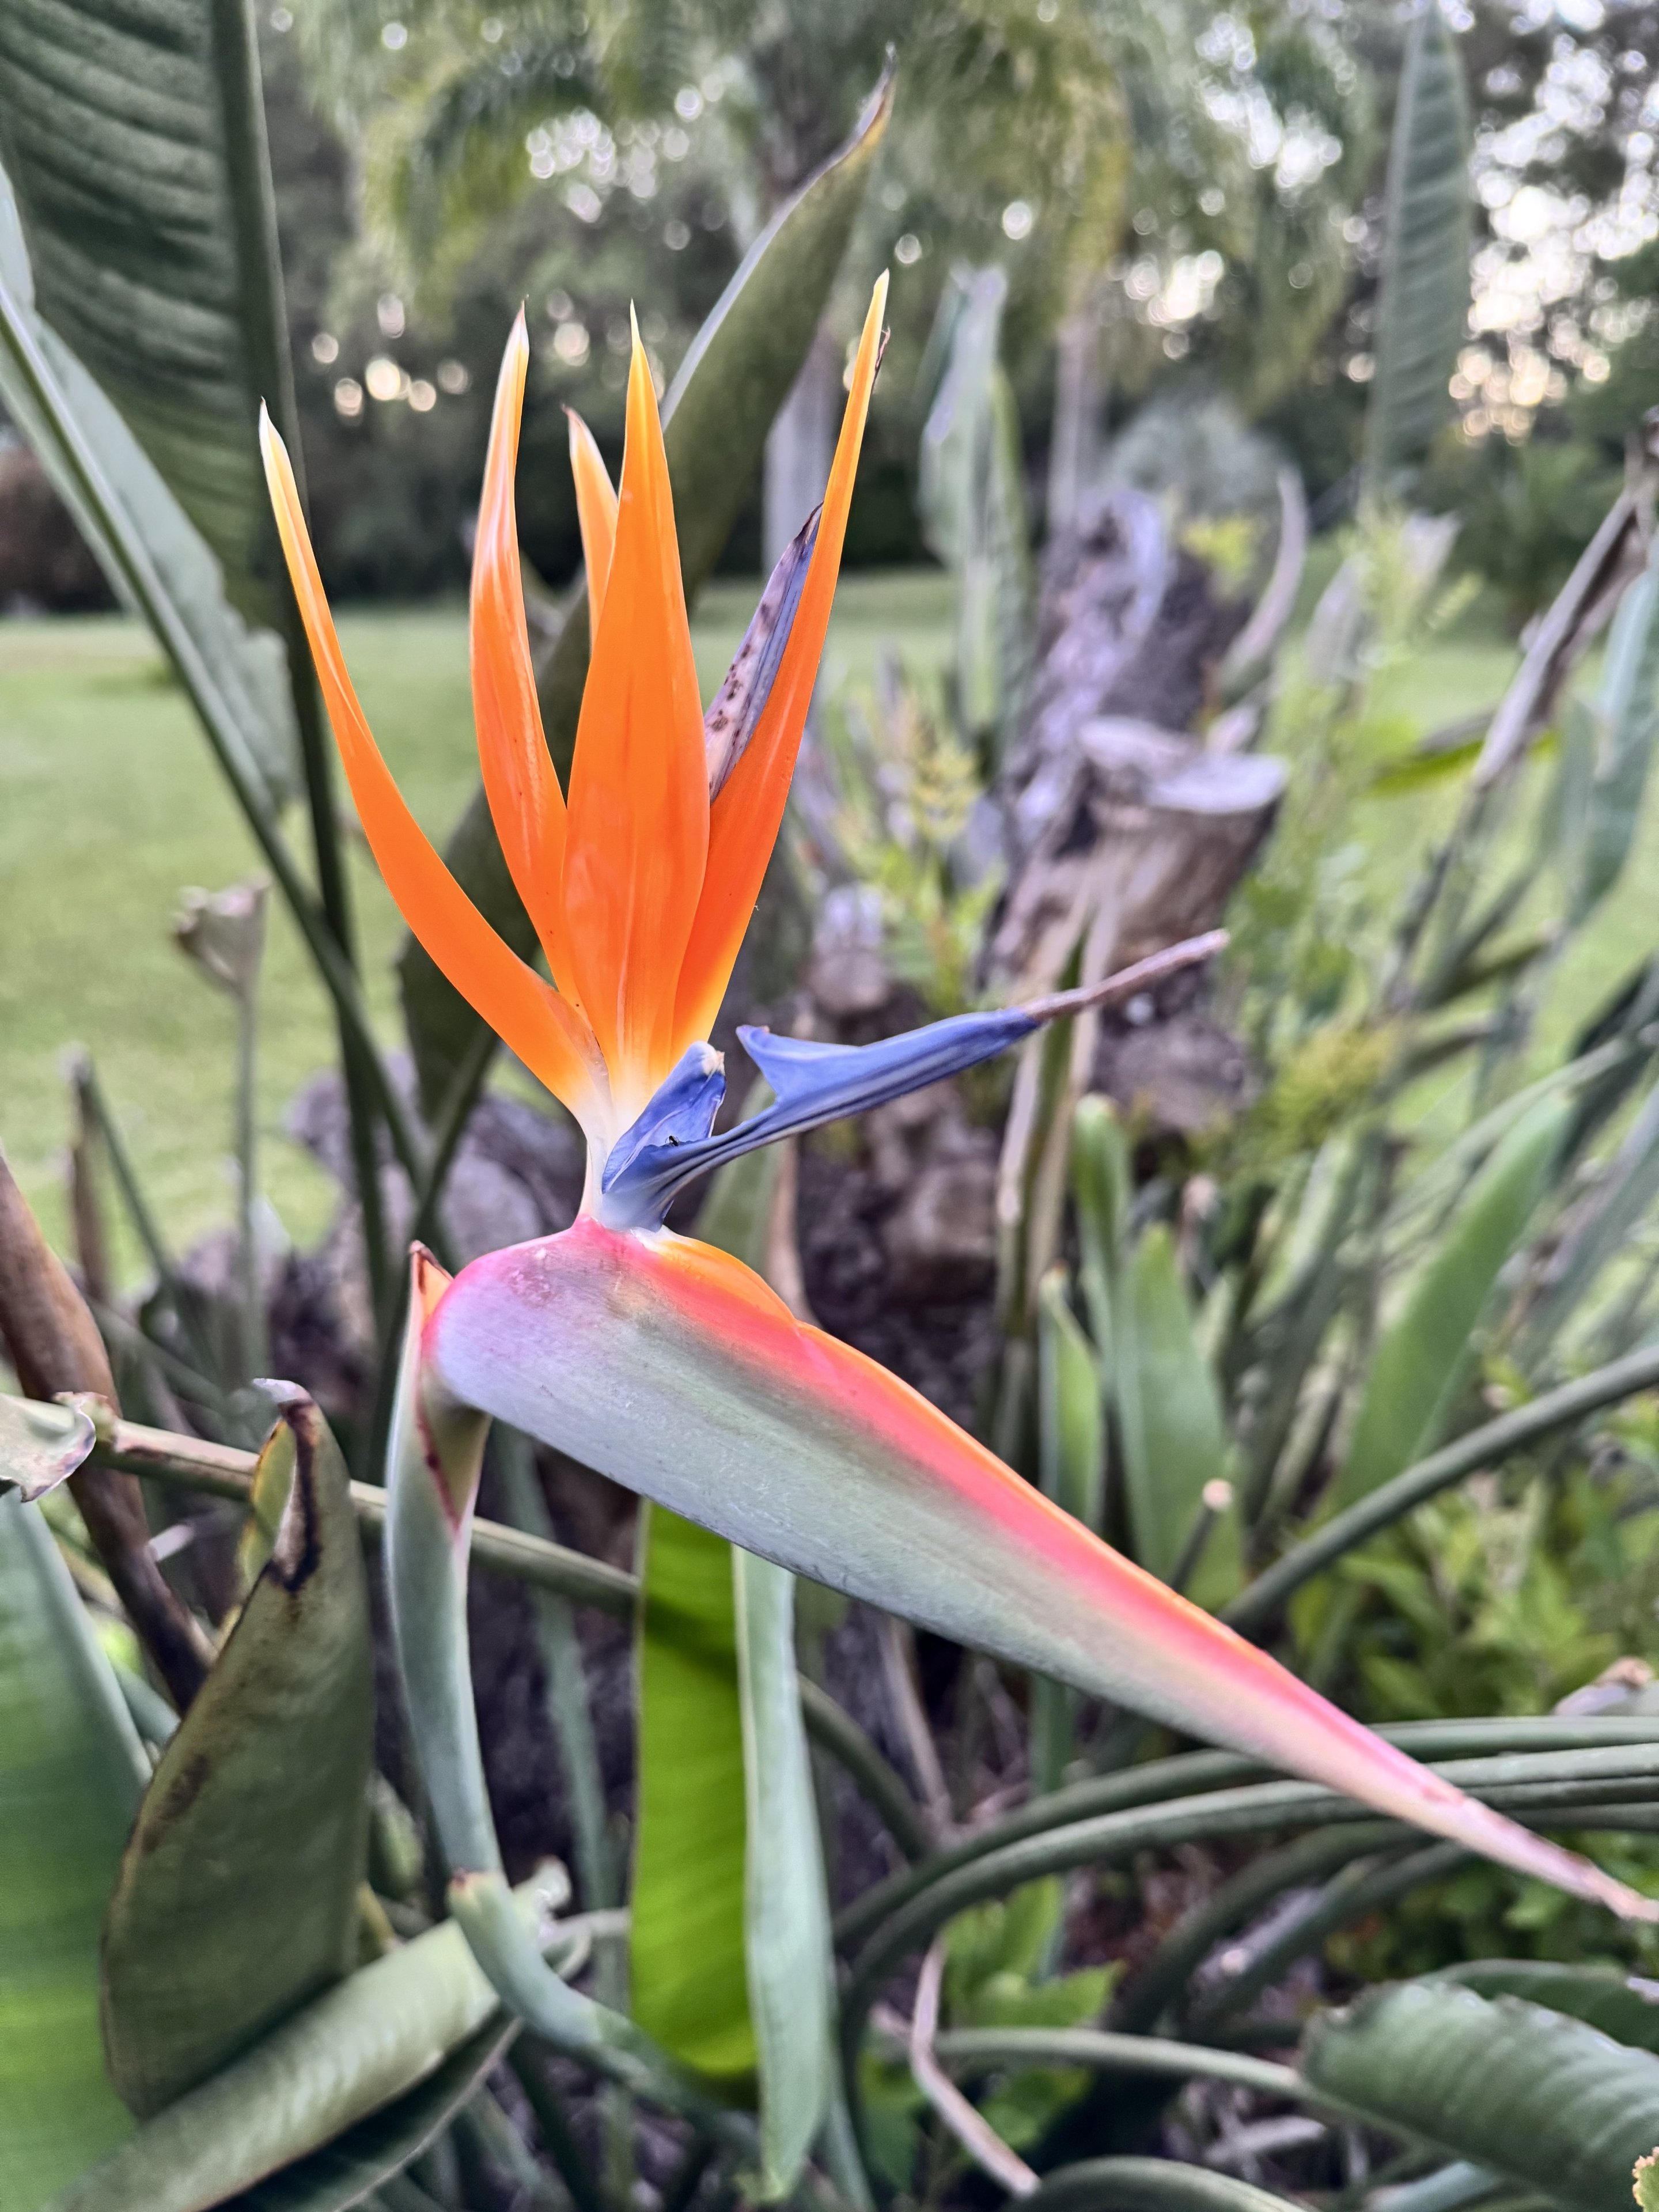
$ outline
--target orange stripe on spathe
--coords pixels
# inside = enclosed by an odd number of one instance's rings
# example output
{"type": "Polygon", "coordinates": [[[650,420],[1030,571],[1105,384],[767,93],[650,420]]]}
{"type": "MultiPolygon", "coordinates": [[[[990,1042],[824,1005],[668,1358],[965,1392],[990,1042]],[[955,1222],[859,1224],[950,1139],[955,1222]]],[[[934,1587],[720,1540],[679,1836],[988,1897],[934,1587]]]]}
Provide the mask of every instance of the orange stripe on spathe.
{"type": "Polygon", "coordinates": [[[1168,1693],[1170,1705],[1202,1729],[1206,1706],[1218,1736],[1282,1766],[1581,1896],[1591,1896],[1629,1917],[1654,1918],[1656,1907],[1582,1858],[1537,1837],[1461,1791],[1342,1712],[1271,1657],[1104,1544],[889,1371],[853,1348],[796,1322],[781,1300],[738,1261],[687,1239],[612,1233],[586,1221],[567,1234],[586,1239],[609,1238],[642,1305],[659,1298],[675,1310],[681,1327],[706,1344],[711,1375],[725,1362],[748,1367],[775,1393],[792,1391],[842,1427],[861,1430],[893,1470],[913,1468],[965,1503],[974,1517],[1003,1534],[1009,1556],[1036,1557],[1055,1587],[1078,1596],[1168,1693]]]}
{"type": "Polygon", "coordinates": [[[750,919],[781,824],[827,631],[862,438],[879,354],[888,279],[884,273],[875,287],[854,365],[851,387],[805,586],[781,665],[755,733],[711,810],[707,874],[680,980],[673,1029],[679,1049],[709,1035],[750,919]]]}
{"type": "Polygon", "coordinates": [[[581,1019],[499,938],[462,890],[402,799],[373,738],[349,677],[307,535],[285,447],[262,414],[261,446],[278,531],[331,720],[362,828],[392,896],[411,931],[453,987],[579,1120],[592,1120],[601,1076],[581,1019]]]}
{"type": "Polygon", "coordinates": [[[570,457],[582,544],[590,626],[590,645],[595,641],[612,558],[617,523],[617,499],[598,446],[586,423],[574,410],[567,409],[570,457]]]}
{"type": "Polygon", "coordinates": [[[621,1121],[631,1119],[667,1073],[676,1055],[672,1013],[684,954],[703,880],[709,813],[702,710],[675,536],[668,468],[649,367],[636,335],[629,386],[626,437],[616,536],[598,631],[584,691],[569,793],[569,827],[564,877],[566,913],[577,988],[608,1068],[621,1121]]]}
{"type": "Polygon", "coordinates": [[[529,349],[523,308],[520,308],[504,354],[493,414],[474,550],[471,606],[471,670],[478,750],[490,813],[512,878],[544,948],[556,982],[568,1000],[574,996],[562,900],[562,876],[567,825],[565,801],[544,740],[527,634],[515,515],[514,477],[529,349]]]}

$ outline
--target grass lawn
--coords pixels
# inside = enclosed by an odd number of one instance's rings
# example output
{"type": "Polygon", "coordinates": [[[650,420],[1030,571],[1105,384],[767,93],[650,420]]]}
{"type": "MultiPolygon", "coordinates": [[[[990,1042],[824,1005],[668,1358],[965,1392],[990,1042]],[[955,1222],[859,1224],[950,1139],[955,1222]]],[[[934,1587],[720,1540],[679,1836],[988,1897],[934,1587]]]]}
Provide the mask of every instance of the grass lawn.
{"type": "MultiPolygon", "coordinates": [[[[233,1037],[232,1006],[171,944],[169,924],[185,886],[222,887],[256,869],[259,859],[189,711],[141,625],[119,617],[0,622],[0,1142],[54,1242],[67,1234],[64,1161],[70,1122],[62,1059],[74,1043],[91,1050],[157,1212],[181,1246],[228,1216],[233,1037]]],[[[378,735],[416,816],[441,843],[476,782],[463,606],[442,605],[344,614],[343,644],[378,735]]],[[[332,1018],[292,924],[274,902],[261,1025],[260,1113],[264,1184],[292,1237],[304,1243],[319,1233],[334,1202],[326,1178],[281,1131],[286,1104],[302,1079],[332,1056],[332,1018]]],[[[883,639],[897,635],[918,661],[945,652],[951,593],[938,573],[854,577],[842,586],[827,661],[831,682],[869,676],[883,639]]],[[[391,963],[402,928],[366,852],[353,857],[353,883],[370,1005],[389,1047],[400,1039],[391,963]]],[[[695,631],[705,691],[713,691],[748,617],[757,587],[724,580],[703,594],[695,631]]]]}
{"type": "MultiPolygon", "coordinates": [[[[257,856],[191,717],[141,627],[122,618],[0,623],[0,1139],[54,1240],[66,1231],[63,1162],[69,1122],[61,1059],[75,1042],[93,1052],[156,1209],[180,1245],[228,1217],[232,1011],[171,944],[168,923],[185,885],[224,886],[257,866],[257,856]]],[[[475,780],[462,607],[447,605],[346,614],[341,629],[372,720],[416,813],[441,842],[475,780]]],[[[261,1109],[264,1184],[293,1237],[314,1238],[333,1205],[325,1177],[281,1132],[286,1103],[306,1076],[332,1057],[331,1017],[286,916],[274,906],[262,1028],[261,1109]]],[[[914,665],[940,663],[948,650],[950,589],[940,574],[855,575],[842,586],[829,654],[829,682],[867,679],[884,641],[897,643],[914,665]]],[[[1659,868],[1659,783],[1655,784],[1625,881],[1559,966],[1542,1028],[1540,1050],[1557,1042],[1609,983],[1652,944],[1650,887],[1659,868]]],[[[1401,705],[1430,727],[1494,699],[1515,661],[1511,647],[1475,620],[1440,642],[1402,682],[1401,705]]],[[[366,853],[355,853],[352,871],[369,1000],[388,1046],[399,1037],[391,964],[401,927],[366,853]]],[[[1375,800],[1361,829],[1386,879],[1402,882],[1443,795],[1375,800]]],[[[695,628],[705,690],[716,684],[752,605],[752,587],[727,581],[705,593],[695,628]]]]}

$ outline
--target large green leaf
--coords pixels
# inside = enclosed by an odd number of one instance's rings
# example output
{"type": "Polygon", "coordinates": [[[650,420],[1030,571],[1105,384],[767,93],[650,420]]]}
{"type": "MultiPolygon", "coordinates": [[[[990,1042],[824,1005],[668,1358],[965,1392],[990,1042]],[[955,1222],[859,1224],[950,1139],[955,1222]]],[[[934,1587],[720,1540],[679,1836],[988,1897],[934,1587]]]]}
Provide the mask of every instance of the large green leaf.
{"type": "Polygon", "coordinates": [[[362,2201],[368,2191],[403,2170],[474,2094],[514,2041],[519,2025],[496,2014],[458,2047],[419,2087],[350,2129],[323,2149],[287,2168],[230,2201],[227,2212],[342,2212],[362,2201]]]}
{"type": "Polygon", "coordinates": [[[921,445],[919,506],[929,546],[955,574],[957,587],[955,669],[957,710],[966,727],[997,757],[1012,733],[1029,662],[1031,579],[1018,418],[1012,386],[1000,363],[998,348],[1008,281],[1002,269],[993,267],[954,276],[939,314],[954,315],[943,376],[924,428],[921,445]]]}
{"type": "Polygon", "coordinates": [[[224,574],[216,558],[114,404],[56,331],[35,311],[34,281],[10,182],[0,171],[0,286],[5,306],[0,319],[0,399],[35,452],[120,599],[137,605],[127,544],[142,546],[181,624],[227,706],[226,719],[251,780],[270,803],[280,804],[293,786],[295,736],[283,646],[270,630],[251,629],[226,599],[224,574]],[[33,339],[58,395],[100,473],[105,500],[91,495],[64,434],[43,400],[22,349],[25,337],[33,339]]]}
{"type": "Polygon", "coordinates": [[[1528,2187],[1574,2212],[1606,2212],[1629,2201],[1632,2167],[1659,2140],[1659,2057],[1618,2045],[1585,2022],[1509,1996],[1489,1999],[1447,1982],[1419,1982],[1370,1992],[1348,2011],[1316,2020],[1304,2045],[1302,2067],[1311,2087],[1370,2122],[1528,2187]]]}
{"type": "Polygon", "coordinates": [[[1469,118],[1462,63],[1439,0],[1425,0],[1410,26],[1390,151],[1382,280],[1377,308],[1376,368],[1367,425],[1367,473],[1374,488],[1388,491],[1419,464],[1447,414],[1449,380],[1467,328],[1469,294],[1469,118]]]}
{"type": "Polygon", "coordinates": [[[1659,1194],[1659,1086],[1653,1087],[1645,1098],[1613,1157],[1590,1189],[1543,1270],[1541,1284],[1519,1334],[1521,1356],[1529,1360],[1548,1351],[1606,1267],[1627,1244],[1632,1234],[1659,1194]]]}
{"type": "Polygon", "coordinates": [[[102,1918],[127,1831],[148,1777],[148,1765],[107,1662],[94,1638],[39,1508],[0,1497],[0,2197],[9,2212],[33,2212],[54,2190],[123,2138],[131,2125],[105,2074],[98,2024],[98,1945],[102,1918]]]}
{"type": "MultiPolygon", "coordinates": [[[[349,2156],[357,2124],[378,2113],[388,2132],[401,2126],[396,2103],[434,2081],[448,2061],[499,2019],[498,2000],[457,1924],[446,1921],[351,1975],[280,2024],[252,2049],[145,2123],[119,2148],[50,2202],[52,2212],[206,2212],[334,2144],[349,2156]]],[[[557,1964],[576,1965],[586,1948],[576,1932],[553,1929],[538,1938],[558,1945],[557,1964]]],[[[538,1923],[544,1899],[532,1886],[514,1900],[522,1926],[538,1923]]]]}
{"type": "Polygon", "coordinates": [[[1540,1960],[1480,1960],[1452,1967],[1433,1978],[1452,1981],[1484,1996],[1512,1996],[1584,2021],[1619,2042],[1659,2054],[1659,1984],[1613,1967],[1592,1965],[1567,1965],[1540,1960]]]}
{"type": "MultiPolygon", "coordinates": [[[[1063,1268],[1052,1269],[1040,1285],[1037,1321],[1039,1475],[1043,1492],[1087,1527],[1098,1530],[1102,1521],[1105,1465],[1104,1403],[1095,1353],[1070,1308],[1063,1268]]],[[[1038,1676],[1031,1686],[1033,1787],[1042,1792],[1058,1788],[1072,1752],[1075,1698],[1064,1686],[1038,1676]]]]}
{"type": "Polygon", "coordinates": [[[742,1549],[732,1551],[732,1564],[744,1739],[747,1841],[745,1877],[745,1960],[760,2069],[761,2168],[753,2192],[763,2201],[782,2200],[792,2192],[826,2114],[833,2082],[832,1954],[829,1907],[811,1772],[794,1662],[794,1578],[787,1571],[742,1549]]]}
{"type": "Polygon", "coordinates": [[[106,1924],[104,1960],[106,2047],[112,2078],[134,2112],[151,2115],[248,2048],[267,2030],[350,1968],[355,1954],[356,1896],[364,1872],[373,1718],[372,1655],[366,1580],[344,1462],[315,1406],[296,1393],[283,1412],[293,1442],[294,1474],[274,1547],[207,1681],[164,1751],[125,1853],[106,1924]]]}
{"type": "Polygon", "coordinates": [[[267,608],[274,540],[254,437],[262,399],[281,422],[289,415],[290,388],[252,11],[246,0],[12,0],[0,14],[0,153],[23,216],[40,312],[119,410],[223,568],[234,600],[250,614],[267,608]]]}
{"type": "Polygon", "coordinates": [[[1340,1510],[1389,1480],[1437,1442],[1457,1390],[1469,1373],[1472,1336],[1503,1267],[1522,1237],[1544,1189],[1571,1109],[1559,1097],[1547,1097],[1528,1111],[1502,1139],[1473,1182],[1373,1358],[1346,1456],[1330,1492],[1329,1504],[1340,1510]]]}
{"type": "Polygon", "coordinates": [[[1596,751],[1585,805],[1583,844],[1575,902],[1580,917],[1613,888],[1629,855],[1659,728],[1659,549],[1650,552],[1647,568],[1621,599],[1610,632],[1595,712],[1596,751]]]}
{"type": "Polygon", "coordinates": [[[636,1649],[638,1695],[636,1840],[631,1895],[630,1989],[634,2017],[665,2049],[711,2078],[734,2086],[746,2084],[757,2062],[744,1943],[746,1817],[732,1546],[664,1508],[643,1507],[638,1563],[642,1593],[636,1649]]]}
{"type": "MultiPolygon", "coordinates": [[[[713,570],[754,477],[771,423],[811,348],[861,204],[891,107],[891,82],[884,81],[848,141],[777,213],[761,233],[694,341],[665,398],[663,412],[685,591],[691,599],[713,570]]],[[[411,939],[398,957],[404,1012],[423,1100],[435,1109],[477,1037],[478,1018],[411,939]]],[[[449,842],[446,858],[462,886],[497,930],[526,958],[533,955],[537,939],[509,878],[480,785],[449,842]]],[[[588,625],[583,606],[573,606],[538,687],[548,744],[559,773],[568,778],[587,661],[588,625]]]]}
{"type": "MultiPolygon", "coordinates": [[[[1115,1371],[1126,1498],[1134,1553],[1139,1563],[1166,1581],[1171,1578],[1204,1510],[1206,1486],[1224,1480],[1225,1438],[1215,1384],[1197,1340],[1170,1231],[1159,1224],[1147,1231],[1121,1273],[1116,1310],[1115,1371]]],[[[1200,1601],[1218,1605],[1237,1587],[1239,1551],[1236,1516],[1229,1512],[1206,1543],[1194,1583],[1200,1601]]]]}

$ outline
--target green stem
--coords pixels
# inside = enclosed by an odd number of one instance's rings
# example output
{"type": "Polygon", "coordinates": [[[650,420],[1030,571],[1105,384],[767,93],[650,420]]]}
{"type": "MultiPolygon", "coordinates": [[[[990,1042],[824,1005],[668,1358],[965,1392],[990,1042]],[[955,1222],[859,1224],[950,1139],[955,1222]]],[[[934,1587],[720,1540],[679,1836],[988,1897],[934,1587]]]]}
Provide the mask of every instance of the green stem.
{"type": "Polygon", "coordinates": [[[1243,1972],[1228,1980],[1210,2001],[1193,2010],[1187,2023],[1200,2033],[1216,2033],[1283,1975],[1297,1960],[1319,1948],[1331,1934],[1391,1905],[1415,1889],[1455,1871],[1470,1856],[1464,1846],[1441,1841],[1402,1855],[1390,1853],[1381,1864],[1362,1859],[1342,1870],[1255,1954],[1243,1972]]]}
{"type": "Polygon", "coordinates": [[[611,2212],[543,2063],[532,2055],[536,2039],[521,2034],[509,2050],[507,2063],[524,2092],[547,2153],[556,2167],[577,2212],[611,2212]]]}
{"type": "MultiPolygon", "coordinates": [[[[546,1681],[546,1705],[559,1755],[570,1809],[581,1903],[591,1910],[621,1902],[607,1829],[604,1785],[593,1732],[583,1657],[568,1597],[542,1589],[534,1594],[538,1637],[546,1681]]],[[[498,1428],[495,1436],[496,1461],[514,1524],[541,1542],[551,1542],[551,1527],[528,1440],[515,1431],[498,1428]]]]}
{"type": "Polygon", "coordinates": [[[238,1254],[243,1314],[243,1375],[246,1379],[265,1372],[265,1321],[260,1285],[255,1221],[256,1193],[258,980],[237,994],[237,1082],[238,1254]]]}
{"type": "Polygon", "coordinates": [[[799,1682],[804,1722],[809,1735],[844,1768],[869,1803],[880,1814],[895,1843],[908,1860],[926,1858],[934,1844],[922,1813],[904,1782],[860,1725],[819,1686],[803,1675],[799,1682]]]}
{"type": "Polygon", "coordinates": [[[1223,1611],[1222,1619],[1231,1626],[1248,1632],[1273,1617],[1293,1592],[1347,1552],[1466,1476],[1515,1454],[1553,1431],[1659,1382],[1659,1346],[1648,1346],[1470,1432],[1408,1468],[1328,1522],[1267,1569],[1223,1611]]]}
{"type": "Polygon", "coordinates": [[[1266,2095],[1309,2100],[1314,2094],[1296,2069],[1227,2050],[1212,2049],[1170,2039],[1086,2029],[994,2027],[958,2029],[939,2033],[933,2047],[939,2058],[957,2067],[1086,2067],[1220,2081],[1250,2088],[1266,2095]]]}
{"type": "Polygon", "coordinates": [[[76,1060],[71,1077],[84,1115],[98,1131],[125,1206],[158,1282],[189,1345],[201,1381],[214,1363],[212,1351],[201,1334],[198,1317],[159,1224],[149,1207],[90,1056],[82,1052],[76,1060]]]}

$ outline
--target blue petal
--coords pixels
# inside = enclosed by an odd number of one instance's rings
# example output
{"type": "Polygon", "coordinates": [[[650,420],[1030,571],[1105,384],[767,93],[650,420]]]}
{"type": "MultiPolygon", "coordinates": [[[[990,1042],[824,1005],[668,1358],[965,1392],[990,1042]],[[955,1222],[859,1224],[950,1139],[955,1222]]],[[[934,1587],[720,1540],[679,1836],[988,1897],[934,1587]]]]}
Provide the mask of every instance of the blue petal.
{"type": "Polygon", "coordinates": [[[643,1162],[668,1162],[708,1138],[726,1090],[721,1056],[705,1042],[690,1047],[640,1115],[611,1148],[602,1180],[602,1188],[626,1177],[643,1162]]]}
{"type": "Polygon", "coordinates": [[[776,1036],[765,1028],[741,1028],[738,1035],[775,1094],[774,1103],[751,1119],[718,1136],[708,1134],[718,1097],[695,1134],[684,1103],[689,1065],[709,1048],[695,1046],[611,1152],[601,1178],[601,1218],[613,1229],[659,1227],[674,1195],[695,1177],[753,1149],[892,1101],[1000,1053],[1040,1027],[1040,1017],[1020,1008],[952,1017],[902,1036],[861,1047],[847,1047],[776,1036]]]}

